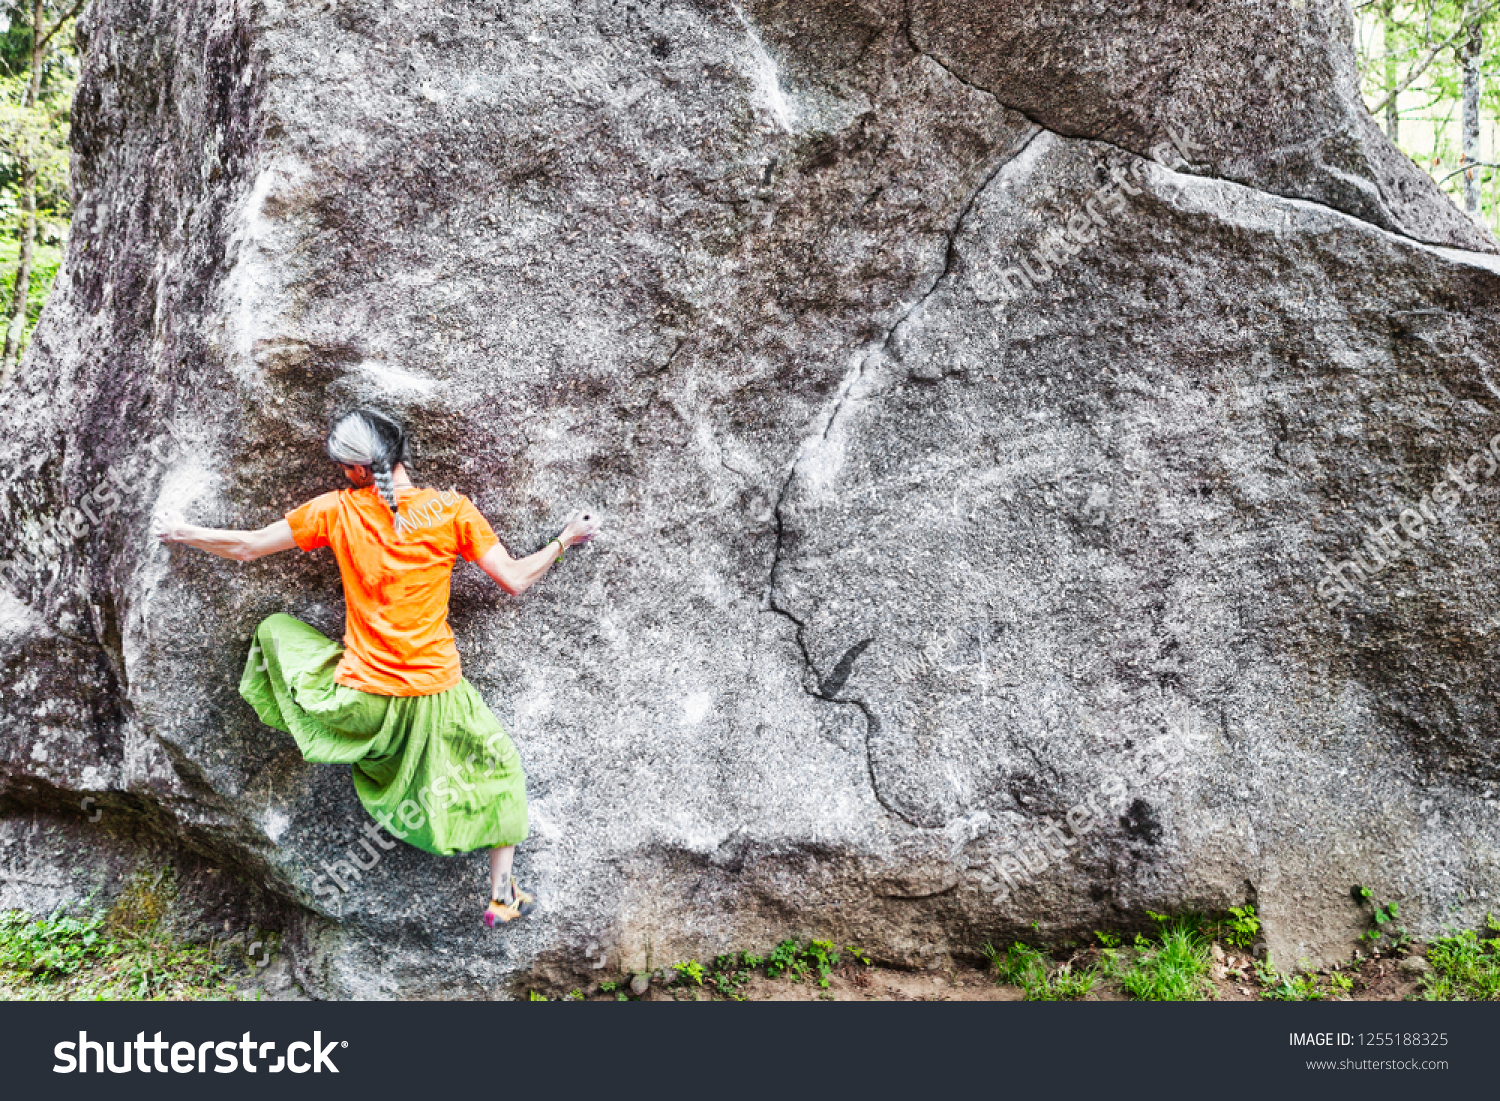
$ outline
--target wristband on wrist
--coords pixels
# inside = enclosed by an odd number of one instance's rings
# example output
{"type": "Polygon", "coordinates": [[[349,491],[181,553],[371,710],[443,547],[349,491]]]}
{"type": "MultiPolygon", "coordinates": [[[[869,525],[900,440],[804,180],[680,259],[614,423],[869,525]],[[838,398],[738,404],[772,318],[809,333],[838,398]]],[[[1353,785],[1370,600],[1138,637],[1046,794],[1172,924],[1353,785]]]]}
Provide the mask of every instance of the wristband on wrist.
{"type": "Polygon", "coordinates": [[[554,559],[554,563],[562,561],[566,551],[566,547],[560,537],[555,537],[548,542],[558,542],[560,550],[556,558],[554,559]]]}

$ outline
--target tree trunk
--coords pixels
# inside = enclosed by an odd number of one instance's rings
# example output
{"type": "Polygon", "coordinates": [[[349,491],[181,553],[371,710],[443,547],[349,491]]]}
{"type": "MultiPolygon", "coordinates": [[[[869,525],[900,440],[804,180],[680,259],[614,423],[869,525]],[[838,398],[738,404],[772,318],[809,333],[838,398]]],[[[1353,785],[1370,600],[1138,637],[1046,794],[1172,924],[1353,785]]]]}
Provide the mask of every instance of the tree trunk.
{"type": "MultiPolygon", "coordinates": [[[[1480,103],[1482,91],[1482,74],[1480,65],[1483,49],[1483,29],[1478,0],[1469,0],[1468,16],[1472,21],[1469,27],[1469,34],[1462,51],[1463,69],[1462,113],[1462,143],[1463,165],[1478,165],[1482,159],[1480,148],[1480,103]]],[[[1481,193],[1480,170],[1476,167],[1464,173],[1464,208],[1472,217],[1479,218],[1481,210],[1481,193]]]]}
{"type": "MultiPolygon", "coordinates": [[[[1394,0],[1387,0],[1382,10],[1382,43],[1385,55],[1384,62],[1385,83],[1388,89],[1394,89],[1398,86],[1399,73],[1396,55],[1396,28],[1393,15],[1394,9],[1394,0]]],[[[1387,135],[1391,142],[1399,147],[1400,117],[1398,102],[1399,96],[1393,96],[1386,108],[1386,127],[1387,135]]]]}
{"type": "Polygon", "coordinates": [[[28,160],[23,171],[21,203],[24,216],[20,255],[13,288],[12,308],[6,330],[3,352],[0,357],[4,364],[4,375],[7,382],[19,359],[21,339],[24,329],[29,288],[34,257],[34,246],[36,223],[35,200],[35,170],[28,160]]]}
{"type": "MultiPolygon", "coordinates": [[[[0,388],[7,383],[19,359],[26,318],[33,261],[36,230],[36,170],[29,155],[23,162],[21,205],[24,214],[19,261],[15,277],[10,315],[6,328],[4,345],[0,355],[0,388]]],[[[30,72],[24,106],[28,110],[34,108],[39,97],[45,27],[43,6],[45,0],[32,0],[30,72]]]]}

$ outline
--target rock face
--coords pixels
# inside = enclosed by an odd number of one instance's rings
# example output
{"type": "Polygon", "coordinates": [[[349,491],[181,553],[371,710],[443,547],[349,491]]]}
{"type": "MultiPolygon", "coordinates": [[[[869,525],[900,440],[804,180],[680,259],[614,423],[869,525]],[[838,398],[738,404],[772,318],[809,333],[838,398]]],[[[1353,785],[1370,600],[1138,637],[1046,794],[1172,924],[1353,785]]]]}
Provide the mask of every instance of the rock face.
{"type": "Polygon", "coordinates": [[[1278,963],[1344,955],[1365,921],[1350,886],[1400,901],[1419,934],[1480,919],[1500,885],[1495,683],[1497,462],[1497,247],[1385,141],[1357,99],[1343,2],[1116,5],[928,2],[404,4],[95,0],[81,29],[87,60],[74,120],[78,212],[62,277],[1,414],[7,559],[1,596],[0,906],[46,907],[161,859],[190,864],[219,911],[275,912],[300,986],[318,997],[491,996],[815,934],[859,943],[883,960],[923,966],[1002,938],[1144,924],[1146,913],[1257,904],[1278,963]],[[601,508],[611,526],[518,602],[461,564],[451,615],[467,671],[516,738],[530,777],[534,832],[517,865],[546,908],[503,935],[483,930],[484,854],[442,860],[399,845],[340,892],[319,876],[360,849],[366,819],[344,768],[304,764],[289,738],[260,725],[235,691],[253,625],[281,609],[338,636],[343,606],[328,552],[235,564],[150,540],[151,513],[169,505],[210,526],[258,527],[337,482],[319,447],[330,414],[368,400],[402,414],[418,444],[417,480],[468,492],[514,552],[538,548],[576,504],[601,508]]]}

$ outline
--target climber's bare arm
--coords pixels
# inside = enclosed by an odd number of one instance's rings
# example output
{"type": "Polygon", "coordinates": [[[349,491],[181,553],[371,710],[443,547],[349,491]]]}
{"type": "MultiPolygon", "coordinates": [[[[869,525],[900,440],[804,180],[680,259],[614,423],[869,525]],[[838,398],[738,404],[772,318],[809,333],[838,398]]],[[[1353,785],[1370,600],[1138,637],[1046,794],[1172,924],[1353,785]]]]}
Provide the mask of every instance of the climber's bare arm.
{"type": "Polygon", "coordinates": [[[173,513],[157,518],[153,531],[163,542],[184,544],[224,558],[240,561],[250,561],[278,552],[293,549],[297,546],[289,525],[285,519],[255,531],[241,531],[205,528],[187,524],[173,513]]]}
{"type": "Polygon", "coordinates": [[[517,559],[511,556],[500,543],[477,560],[477,564],[508,594],[518,596],[522,594],[544,575],[560,553],[559,541],[564,548],[591,541],[600,529],[600,521],[592,514],[579,511],[570,518],[561,535],[533,554],[517,559]]]}

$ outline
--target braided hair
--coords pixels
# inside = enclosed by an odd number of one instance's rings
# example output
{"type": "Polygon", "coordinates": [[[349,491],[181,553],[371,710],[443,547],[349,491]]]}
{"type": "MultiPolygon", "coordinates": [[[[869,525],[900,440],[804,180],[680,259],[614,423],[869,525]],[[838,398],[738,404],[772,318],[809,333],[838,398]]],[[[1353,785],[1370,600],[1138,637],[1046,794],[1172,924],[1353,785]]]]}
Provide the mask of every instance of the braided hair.
{"type": "Polygon", "coordinates": [[[373,409],[361,408],[346,414],[335,421],[327,437],[326,448],[329,457],[336,463],[370,467],[376,489],[392,513],[395,532],[399,539],[406,521],[401,515],[392,476],[393,466],[409,462],[406,430],[396,421],[373,409]]]}

